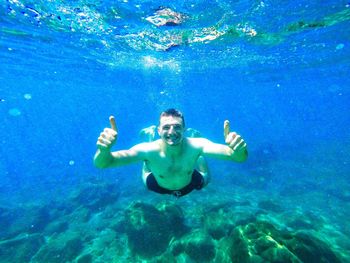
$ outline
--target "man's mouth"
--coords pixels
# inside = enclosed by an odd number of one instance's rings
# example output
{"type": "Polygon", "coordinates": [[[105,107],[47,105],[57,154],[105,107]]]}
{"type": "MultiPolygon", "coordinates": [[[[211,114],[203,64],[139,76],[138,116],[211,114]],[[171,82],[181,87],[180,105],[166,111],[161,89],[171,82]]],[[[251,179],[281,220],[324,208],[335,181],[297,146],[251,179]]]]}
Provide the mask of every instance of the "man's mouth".
{"type": "Polygon", "coordinates": [[[179,136],[175,135],[170,135],[166,137],[166,140],[170,142],[177,142],[179,140],[179,136]]]}
{"type": "Polygon", "coordinates": [[[167,136],[167,140],[177,140],[178,138],[178,136],[167,136]]]}

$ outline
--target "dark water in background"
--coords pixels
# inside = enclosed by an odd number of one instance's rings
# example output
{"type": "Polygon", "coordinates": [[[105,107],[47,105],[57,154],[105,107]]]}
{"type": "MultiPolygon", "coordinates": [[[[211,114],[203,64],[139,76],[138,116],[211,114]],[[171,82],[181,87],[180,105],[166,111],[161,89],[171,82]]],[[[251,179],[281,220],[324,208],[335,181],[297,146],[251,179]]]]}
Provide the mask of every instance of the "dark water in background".
{"type": "Polygon", "coordinates": [[[230,119],[232,129],[238,131],[248,142],[250,159],[242,165],[212,161],[213,182],[211,187],[216,188],[215,179],[227,181],[233,185],[241,184],[250,189],[258,188],[270,192],[275,192],[301,181],[309,182],[300,191],[310,191],[310,187],[317,185],[318,189],[342,200],[349,201],[350,95],[349,65],[350,7],[347,1],[308,2],[304,1],[216,1],[210,4],[205,1],[168,2],[150,1],[75,1],[70,2],[24,1],[2,1],[0,12],[0,114],[1,118],[0,141],[0,203],[4,205],[64,198],[64,194],[74,189],[88,178],[107,178],[122,185],[131,184],[142,189],[138,165],[103,171],[94,168],[92,162],[97,137],[101,130],[108,125],[108,117],[115,114],[120,135],[115,149],[127,148],[139,142],[138,133],[141,128],[156,123],[159,114],[164,108],[175,107],[184,111],[187,125],[200,130],[205,137],[217,142],[223,142],[223,120],[230,119]],[[145,19],[153,15],[159,6],[167,6],[186,15],[181,25],[156,27],[145,19]],[[229,169],[243,172],[249,179],[231,177],[229,169]],[[248,185],[254,177],[265,178],[264,183],[248,185]]]}

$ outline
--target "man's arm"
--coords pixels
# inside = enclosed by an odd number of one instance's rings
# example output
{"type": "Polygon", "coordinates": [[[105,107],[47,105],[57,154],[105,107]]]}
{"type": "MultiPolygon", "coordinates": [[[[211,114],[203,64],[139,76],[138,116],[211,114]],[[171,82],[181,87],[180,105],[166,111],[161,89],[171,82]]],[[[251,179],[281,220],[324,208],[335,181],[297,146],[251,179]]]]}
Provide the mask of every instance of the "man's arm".
{"type": "Polygon", "coordinates": [[[222,144],[215,143],[203,138],[199,138],[202,140],[203,149],[202,147],[202,153],[204,156],[225,160],[230,160],[238,162],[243,162],[247,159],[248,155],[248,153],[246,147],[234,150],[230,146],[222,144]]]}
{"type": "Polygon", "coordinates": [[[94,157],[94,165],[99,168],[105,168],[117,166],[126,165],[138,161],[145,159],[146,148],[146,144],[139,144],[135,146],[128,150],[124,150],[113,152],[111,152],[111,148],[115,143],[118,135],[117,128],[115,121],[115,119],[112,115],[109,119],[110,120],[111,128],[105,128],[103,132],[100,135],[97,141],[97,151],[94,157]]]}
{"type": "Polygon", "coordinates": [[[229,121],[226,120],[224,123],[224,134],[226,145],[214,143],[209,140],[202,138],[200,143],[202,146],[202,152],[204,156],[227,160],[232,160],[238,162],[242,162],[246,160],[248,156],[247,145],[241,136],[234,132],[230,132],[230,128],[229,121]]]}
{"type": "Polygon", "coordinates": [[[146,159],[145,155],[145,151],[143,151],[143,145],[145,145],[145,143],[137,145],[128,150],[122,150],[113,152],[109,151],[106,151],[98,149],[94,157],[94,165],[99,168],[106,168],[120,166],[130,164],[135,162],[144,160],[146,159]]]}

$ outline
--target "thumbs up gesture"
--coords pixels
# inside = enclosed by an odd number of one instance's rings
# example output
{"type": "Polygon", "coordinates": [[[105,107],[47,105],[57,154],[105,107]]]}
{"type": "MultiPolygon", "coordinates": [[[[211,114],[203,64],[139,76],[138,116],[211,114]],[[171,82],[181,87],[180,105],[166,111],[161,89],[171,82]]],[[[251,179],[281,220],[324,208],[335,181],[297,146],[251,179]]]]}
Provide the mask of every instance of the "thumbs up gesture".
{"type": "Polygon", "coordinates": [[[110,151],[110,149],[114,144],[116,142],[117,136],[118,135],[117,128],[114,116],[110,116],[109,119],[111,128],[105,128],[98,138],[97,142],[97,146],[99,150],[104,151],[110,151]]]}
{"type": "Polygon", "coordinates": [[[224,134],[225,142],[229,147],[233,149],[234,152],[240,152],[244,150],[246,150],[247,145],[241,136],[235,132],[231,132],[230,129],[230,122],[227,120],[225,120],[224,123],[224,134]]]}

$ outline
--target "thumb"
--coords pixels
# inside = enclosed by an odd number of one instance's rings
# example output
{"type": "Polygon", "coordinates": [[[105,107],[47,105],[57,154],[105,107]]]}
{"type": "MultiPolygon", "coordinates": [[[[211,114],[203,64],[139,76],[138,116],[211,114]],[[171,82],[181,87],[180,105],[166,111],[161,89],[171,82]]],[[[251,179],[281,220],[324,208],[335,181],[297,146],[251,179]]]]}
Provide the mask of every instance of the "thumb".
{"type": "Polygon", "coordinates": [[[112,129],[117,132],[117,128],[115,118],[114,116],[110,116],[109,118],[110,124],[112,129]]]}
{"type": "Polygon", "coordinates": [[[226,139],[227,136],[230,132],[230,122],[227,120],[225,120],[224,123],[224,138],[226,139]]]}

